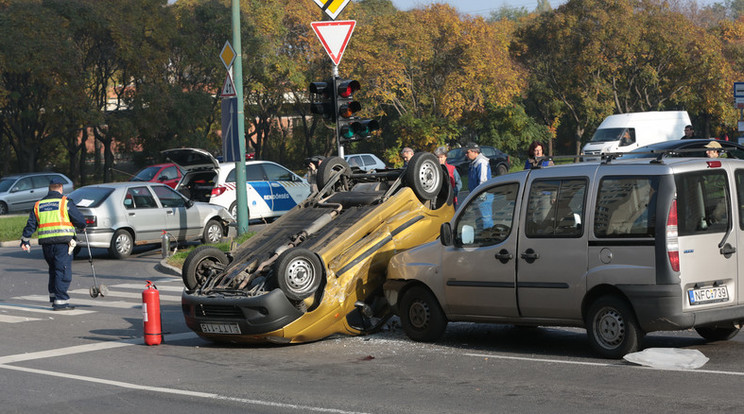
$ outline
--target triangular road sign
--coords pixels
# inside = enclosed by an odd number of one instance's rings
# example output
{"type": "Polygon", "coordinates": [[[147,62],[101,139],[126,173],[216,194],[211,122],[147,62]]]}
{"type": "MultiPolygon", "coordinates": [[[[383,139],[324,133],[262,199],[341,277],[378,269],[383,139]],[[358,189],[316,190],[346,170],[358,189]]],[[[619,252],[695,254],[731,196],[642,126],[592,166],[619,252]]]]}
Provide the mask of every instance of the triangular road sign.
{"type": "Polygon", "coordinates": [[[329,56],[335,65],[338,66],[340,62],[355,27],[356,21],[352,20],[346,21],[334,21],[312,22],[311,25],[329,56]]]}
{"type": "Polygon", "coordinates": [[[235,97],[237,96],[235,87],[231,76],[229,72],[227,73],[226,79],[223,86],[222,91],[220,96],[223,98],[228,97],[235,97]]]}

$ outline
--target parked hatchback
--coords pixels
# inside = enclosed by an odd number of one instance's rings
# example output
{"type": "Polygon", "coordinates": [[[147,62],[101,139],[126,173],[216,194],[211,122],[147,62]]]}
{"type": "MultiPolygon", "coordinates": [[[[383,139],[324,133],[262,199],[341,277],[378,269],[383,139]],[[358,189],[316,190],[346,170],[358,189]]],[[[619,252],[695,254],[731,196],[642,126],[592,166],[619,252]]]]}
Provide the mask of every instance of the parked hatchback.
{"type": "Polygon", "coordinates": [[[178,166],[172,163],[166,163],[162,164],[157,164],[146,167],[137,172],[129,181],[152,182],[163,183],[175,189],[182,176],[182,173],[178,167],[178,166]]]}
{"type": "MultiPolygon", "coordinates": [[[[178,165],[185,173],[176,189],[192,200],[206,202],[225,207],[233,217],[236,217],[237,207],[236,172],[234,162],[220,163],[208,152],[202,149],[181,148],[163,151],[164,155],[178,165]]],[[[261,219],[274,218],[282,215],[307,198],[311,191],[311,187],[305,180],[279,164],[269,161],[246,161],[246,189],[247,203],[250,219],[261,219]]]]}
{"type": "Polygon", "coordinates": [[[399,254],[391,259],[384,288],[388,301],[396,307],[406,334],[416,341],[434,341],[443,334],[448,321],[471,321],[540,326],[573,326],[586,328],[591,345],[602,356],[616,359],[639,349],[645,332],[694,328],[706,340],[726,340],[737,334],[744,319],[744,269],[738,259],[738,248],[744,248],[744,161],[735,159],[676,158],[612,160],[604,163],[584,163],[523,171],[494,178],[469,195],[450,222],[442,226],[440,240],[399,254]]]}
{"type": "Polygon", "coordinates": [[[0,215],[15,212],[21,212],[31,210],[36,202],[42,199],[48,192],[49,183],[53,177],[66,182],[63,186],[63,193],[70,193],[73,189],[73,184],[71,180],[63,174],[46,172],[48,173],[31,173],[14,175],[0,178],[0,215]]]}
{"type": "MultiPolygon", "coordinates": [[[[481,153],[488,158],[493,176],[503,175],[509,173],[510,163],[510,159],[508,155],[497,149],[491,146],[480,146],[481,153]]],[[[467,177],[470,163],[470,161],[467,157],[465,148],[455,148],[447,152],[447,163],[456,167],[461,176],[467,177]]]]}
{"type": "Polygon", "coordinates": [[[123,182],[92,185],[79,188],[68,195],[85,217],[87,228],[87,236],[81,233],[77,234],[78,250],[89,241],[91,247],[107,248],[113,257],[123,259],[130,255],[135,245],[160,243],[164,231],[174,241],[185,241],[201,239],[205,243],[217,243],[227,232],[227,226],[233,220],[224,208],[206,203],[193,202],[166,185],[146,182],[123,182]]]}

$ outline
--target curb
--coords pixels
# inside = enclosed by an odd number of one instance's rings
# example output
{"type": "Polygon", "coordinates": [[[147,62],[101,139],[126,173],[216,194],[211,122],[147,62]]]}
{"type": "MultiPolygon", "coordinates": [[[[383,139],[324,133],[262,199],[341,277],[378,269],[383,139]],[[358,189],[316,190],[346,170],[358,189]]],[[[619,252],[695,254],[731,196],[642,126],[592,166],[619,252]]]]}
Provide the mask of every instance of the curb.
{"type": "MultiPolygon", "coordinates": [[[[16,247],[20,248],[20,244],[21,240],[19,239],[17,240],[0,242],[0,247],[16,247]]],[[[38,239],[35,238],[30,240],[30,245],[33,246],[37,246],[38,244],[38,239]]]]}
{"type": "Polygon", "coordinates": [[[181,269],[167,264],[167,258],[163,258],[154,268],[158,271],[172,276],[181,277],[181,269]]]}

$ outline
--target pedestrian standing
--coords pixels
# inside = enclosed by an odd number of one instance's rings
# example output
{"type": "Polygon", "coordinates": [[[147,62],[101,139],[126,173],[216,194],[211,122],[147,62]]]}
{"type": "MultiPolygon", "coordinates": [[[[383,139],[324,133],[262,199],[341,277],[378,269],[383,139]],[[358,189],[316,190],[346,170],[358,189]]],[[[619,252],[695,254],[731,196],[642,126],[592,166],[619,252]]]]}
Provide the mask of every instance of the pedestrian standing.
{"type": "Polygon", "coordinates": [[[413,149],[409,147],[404,147],[401,152],[401,156],[404,162],[402,167],[406,167],[411,158],[413,157],[414,153],[413,149]]]}
{"type": "Polygon", "coordinates": [[[465,146],[467,158],[471,161],[470,164],[468,178],[468,187],[471,192],[479,185],[487,181],[492,178],[490,164],[488,158],[481,154],[480,147],[475,143],[470,142],[465,146]]]}
{"type": "Polygon", "coordinates": [[[72,278],[71,270],[74,244],[75,228],[84,229],[86,225],[84,217],[70,200],[62,194],[64,182],[58,178],[53,178],[49,185],[49,191],[45,197],[36,203],[30,214],[23,232],[20,247],[25,251],[30,252],[30,237],[38,228],[38,240],[43,250],[44,257],[48,265],[49,279],[48,285],[49,299],[54,311],[75,309],[69,303],[68,289],[72,278]]]}
{"type": "Polygon", "coordinates": [[[450,180],[451,187],[453,190],[454,197],[453,198],[453,204],[456,209],[457,207],[457,195],[459,194],[462,184],[460,176],[456,168],[446,162],[447,156],[447,148],[443,146],[437,148],[433,153],[438,157],[440,164],[445,166],[448,172],[450,180]]]}
{"type": "Polygon", "coordinates": [[[696,138],[694,135],[694,129],[692,125],[686,125],[684,129],[684,135],[679,139],[692,139],[696,138]]]}

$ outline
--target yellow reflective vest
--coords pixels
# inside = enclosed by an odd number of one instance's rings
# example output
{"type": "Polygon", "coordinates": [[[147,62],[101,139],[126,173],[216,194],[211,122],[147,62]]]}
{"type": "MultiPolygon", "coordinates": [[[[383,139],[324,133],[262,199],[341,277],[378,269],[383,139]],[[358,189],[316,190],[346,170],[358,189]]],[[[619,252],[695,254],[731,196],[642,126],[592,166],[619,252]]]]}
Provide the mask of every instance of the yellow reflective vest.
{"type": "Polygon", "coordinates": [[[56,237],[73,237],[76,233],[73,224],[71,223],[67,209],[67,196],[60,198],[43,199],[37,202],[34,207],[35,214],[38,224],[38,237],[41,243],[41,239],[56,237]]]}

